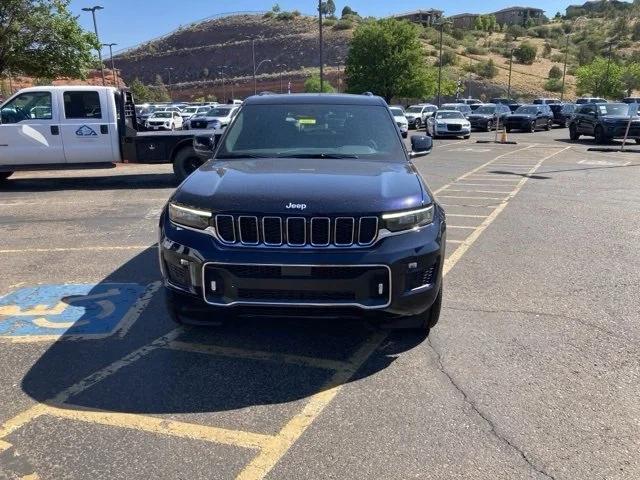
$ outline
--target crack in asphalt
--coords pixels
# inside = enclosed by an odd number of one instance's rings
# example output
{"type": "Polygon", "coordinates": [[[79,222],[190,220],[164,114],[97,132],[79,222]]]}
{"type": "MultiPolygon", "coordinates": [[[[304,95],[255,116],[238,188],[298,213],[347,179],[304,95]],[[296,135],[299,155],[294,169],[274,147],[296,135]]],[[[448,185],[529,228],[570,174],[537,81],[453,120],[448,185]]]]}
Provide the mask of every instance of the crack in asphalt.
{"type": "Polygon", "coordinates": [[[451,384],[463,397],[463,401],[469,405],[477,415],[487,423],[493,436],[516,451],[525,462],[536,472],[551,480],[555,480],[555,477],[534,463],[521,448],[516,445],[504,436],[499,433],[496,426],[490,418],[484,414],[470,398],[463,388],[457,383],[449,372],[447,372],[443,364],[441,354],[433,345],[429,336],[426,342],[429,346],[436,356],[438,370],[448,379],[451,384]]]}
{"type": "Polygon", "coordinates": [[[527,315],[535,315],[539,316],[560,318],[573,321],[587,327],[592,328],[613,338],[626,341],[626,339],[607,329],[596,324],[584,320],[580,318],[561,314],[553,314],[540,311],[499,309],[485,309],[466,307],[454,307],[448,306],[443,308],[457,311],[491,313],[509,313],[527,315]]]}

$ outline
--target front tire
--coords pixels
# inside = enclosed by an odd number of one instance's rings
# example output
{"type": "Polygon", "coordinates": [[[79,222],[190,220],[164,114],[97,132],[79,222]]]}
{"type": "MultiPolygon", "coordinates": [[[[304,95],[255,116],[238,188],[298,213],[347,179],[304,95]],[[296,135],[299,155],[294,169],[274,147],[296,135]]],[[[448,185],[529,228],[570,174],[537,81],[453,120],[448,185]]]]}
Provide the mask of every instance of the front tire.
{"type": "Polygon", "coordinates": [[[545,127],[545,131],[550,131],[552,127],[552,123],[550,120],[546,123],[545,127]]]}
{"type": "Polygon", "coordinates": [[[464,135],[463,138],[464,139],[466,140],[470,138],[470,135],[464,135]]]}
{"type": "Polygon", "coordinates": [[[530,130],[529,128],[530,133],[535,133],[536,131],[536,123],[534,120],[532,123],[531,121],[530,130]]]}
{"type": "Polygon", "coordinates": [[[7,171],[5,172],[0,172],[0,182],[1,182],[9,178],[14,172],[12,171],[7,171]]]}
{"type": "Polygon", "coordinates": [[[424,312],[420,314],[409,317],[413,320],[411,330],[419,332],[427,335],[431,329],[438,323],[441,311],[442,301],[443,287],[442,284],[434,302],[431,307],[424,312]]]}
{"type": "Polygon", "coordinates": [[[578,141],[580,137],[580,135],[577,131],[575,124],[570,124],[569,127],[569,136],[571,141],[578,141]]]}
{"type": "Polygon", "coordinates": [[[406,139],[408,136],[408,132],[402,132],[401,134],[403,139],[406,139]]]}
{"type": "Polygon", "coordinates": [[[486,125],[485,131],[489,132],[492,131],[493,127],[493,125],[492,121],[488,121],[486,125]]]}
{"type": "Polygon", "coordinates": [[[196,155],[192,148],[181,148],[176,155],[173,162],[173,171],[178,181],[181,182],[187,178],[192,173],[200,167],[205,161],[196,155]]]}
{"type": "Polygon", "coordinates": [[[608,140],[604,133],[604,130],[599,125],[595,130],[595,140],[596,144],[604,144],[608,142],[608,140]]]}
{"type": "Polygon", "coordinates": [[[200,305],[193,304],[200,300],[195,300],[184,294],[177,292],[165,287],[165,304],[170,318],[174,322],[180,325],[201,326],[219,326],[227,319],[232,318],[229,311],[223,307],[209,307],[202,309],[200,305]]]}
{"type": "Polygon", "coordinates": [[[416,119],[415,124],[415,129],[419,131],[422,126],[422,123],[420,119],[416,119]]]}

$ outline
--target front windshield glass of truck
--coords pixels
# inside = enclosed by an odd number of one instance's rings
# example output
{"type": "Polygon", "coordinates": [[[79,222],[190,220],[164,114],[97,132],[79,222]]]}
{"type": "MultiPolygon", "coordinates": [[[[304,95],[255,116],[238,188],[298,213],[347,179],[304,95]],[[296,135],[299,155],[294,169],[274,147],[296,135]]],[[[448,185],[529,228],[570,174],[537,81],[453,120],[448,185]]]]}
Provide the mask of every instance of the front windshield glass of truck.
{"type": "Polygon", "coordinates": [[[386,107],[370,105],[290,105],[281,105],[249,105],[242,108],[226,135],[216,156],[221,159],[227,158],[276,157],[285,158],[359,158],[369,160],[407,161],[397,128],[386,107]]]}
{"type": "Polygon", "coordinates": [[[232,109],[228,108],[212,108],[207,112],[206,116],[211,117],[225,117],[229,115],[232,109]]]}
{"type": "Polygon", "coordinates": [[[171,118],[172,116],[172,112],[157,112],[155,113],[154,113],[153,117],[158,118],[171,118]]]}

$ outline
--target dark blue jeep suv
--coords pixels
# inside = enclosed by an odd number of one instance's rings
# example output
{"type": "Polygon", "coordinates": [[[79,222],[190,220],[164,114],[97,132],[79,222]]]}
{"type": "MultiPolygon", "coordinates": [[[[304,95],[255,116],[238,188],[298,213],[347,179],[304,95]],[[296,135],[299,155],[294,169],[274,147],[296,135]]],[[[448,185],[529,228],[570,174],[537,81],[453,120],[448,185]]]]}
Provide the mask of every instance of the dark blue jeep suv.
{"type": "Polygon", "coordinates": [[[440,313],[446,228],[444,214],[410,160],[429,153],[432,146],[430,137],[416,135],[411,138],[411,150],[407,150],[388,106],[381,98],[369,95],[302,94],[253,96],[245,101],[235,119],[217,142],[214,156],[186,179],[172,195],[160,219],[159,256],[171,318],[180,323],[207,323],[237,316],[366,317],[428,331],[437,321],[440,313]]]}

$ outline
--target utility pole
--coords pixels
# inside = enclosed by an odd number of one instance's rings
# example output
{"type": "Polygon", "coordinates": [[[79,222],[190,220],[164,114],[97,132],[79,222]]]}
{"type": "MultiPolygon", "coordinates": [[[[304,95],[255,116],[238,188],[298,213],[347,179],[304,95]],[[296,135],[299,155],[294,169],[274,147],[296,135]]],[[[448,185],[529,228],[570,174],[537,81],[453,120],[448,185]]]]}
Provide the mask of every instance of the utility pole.
{"type": "Polygon", "coordinates": [[[165,67],[165,71],[166,69],[168,73],[168,88],[170,100],[171,101],[173,100],[172,96],[171,77],[171,72],[173,69],[173,67],[165,67]]]}
{"type": "Polygon", "coordinates": [[[569,41],[569,34],[566,34],[566,39],[565,52],[564,61],[563,72],[562,83],[560,100],[562,103],[564,95],[565,91],[565,85],[566,71],[568,59],[569,41]]]}
{"type": "Polygon", "coordinates": [[[511,83],[512,73],[513,53],[513,49],[512,47],[510,51],[509,66],[508,87],[507,98],[511,99],[511,83]]]}
{"type": "MultiPolygon", "coordinates": [[[[104,7],[97,5],[93,7],[86,7],[81,9],[84,11],[91,12],[92,14],[93,21],[95,34],[98,41],[100,44],[96,18],[95,14],[96,10],[102,10],[104,7]]],[[[105,86],[106,84],[105,80],[104,67],[102,59],[101,48],[98,48],[98,54],[100,65],[101,74],[102,80],[102,85],[105,86]]]]}
{"type": "Polygon", "coordinates": [[[117,80],[113,57],[112,47],[117,45],[117,43],[110,43],[108,44],[102,44],[103,47],[107,47],[109,48],[110,56],[110,60],[113,78],[114,86],[117,87],[117,80]]]}
{"type": "Polygon", "coordinates": [[[319,73],[320,79],[320,93],[322,93],[324,84],[323,59],[323,19],[322,4],[322,0],[318,0],[319,24],[319,59],[320,75],[319,73]]]}
{"type": "Polygon", "coordinates": [[[256,69],[257,71],[256,64],[255,43],[255,39],[252,39],[252,49],[253,69],[253,77],[254,91],[254,95],[257,94],[257,88],[256,69]]]}
{"type": "Polygon", "coordinates": [[[225,70],[226,68],[230,68],[229,67],[228,65],[222,65],[219,70],[219,74],[221,74],[222,80],[223,102],[226,98],[225,76],[224,78],[225,70]]]}
{"type": "Polygon", "coordinates": [[[439,54],[438,77],[437,101],[438,108],[440,108],[441,102],[441,81],[442,63],[443,41],[443,37],[444,21],[439,23],[440,28],[439,47],[439,54]]]}

